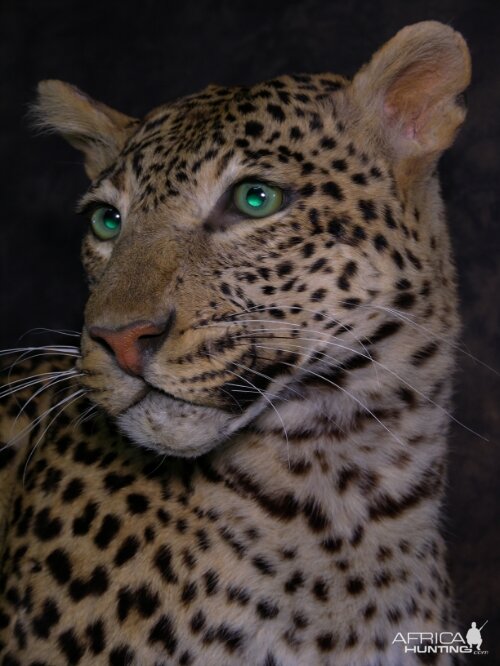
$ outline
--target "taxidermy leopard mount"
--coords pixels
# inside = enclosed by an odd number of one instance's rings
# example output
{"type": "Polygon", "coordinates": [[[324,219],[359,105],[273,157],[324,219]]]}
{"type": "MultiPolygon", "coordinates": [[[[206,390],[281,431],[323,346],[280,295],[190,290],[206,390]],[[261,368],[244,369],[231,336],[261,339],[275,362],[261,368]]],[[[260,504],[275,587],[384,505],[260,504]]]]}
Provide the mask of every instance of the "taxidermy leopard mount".
{"type": "Polygon", "coordinates": [[[436,21],[404,27],[350,80],[331,74],[281,76],[249,87],[212,87],[159,107],[137,120],[96,102],[66,82],[42,81],[36,111],[40,127],[59,132],[83,154],[91,186],[79,205],[90,221],[82,253],[91,288],[79,346],[45,348],[26,363],[14,365],[3,396],[0,513],[3,560],[0,582],[0,658],[5,666],[127,665],[146,666],[396,666],[428,663],[449,666],[452,655],[407,653],[393,640],[399,631],[440,632],[455,627],[439,519],[446,475],[446,444],[458,319],[455,279],[436,166],[466,116],[462,94],[470,80],[470,56],[462,36],[436,21]]]}

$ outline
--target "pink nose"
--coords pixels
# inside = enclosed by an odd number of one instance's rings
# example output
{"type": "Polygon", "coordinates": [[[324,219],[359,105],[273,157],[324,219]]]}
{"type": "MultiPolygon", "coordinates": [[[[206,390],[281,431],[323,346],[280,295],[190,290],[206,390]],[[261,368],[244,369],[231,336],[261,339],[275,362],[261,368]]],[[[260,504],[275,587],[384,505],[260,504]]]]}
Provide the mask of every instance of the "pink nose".
{"type": "Polygon", "coordinates": [[[91,326],[88,330],[90,337],[112,351],[120,367],[129,374],[137,376],[143,373],[145,357],[156,351],[166,337],[167,331],[167,322],[156,324],[150,321],[137,321],[118,329],[114,329],[96,326],[91,326]]]}

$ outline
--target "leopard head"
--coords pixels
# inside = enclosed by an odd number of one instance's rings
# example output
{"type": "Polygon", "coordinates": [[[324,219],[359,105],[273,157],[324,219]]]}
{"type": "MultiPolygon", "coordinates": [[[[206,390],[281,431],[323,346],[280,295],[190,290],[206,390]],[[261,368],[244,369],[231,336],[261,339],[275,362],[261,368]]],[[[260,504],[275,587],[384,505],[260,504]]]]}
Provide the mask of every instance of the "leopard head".
{"type": "MultiPolygon", "coordinates": [[[[242,428],[255,424],[287,395],[305,393],[305,378],[326,379],[336,388],[356,351],[358,368],[369,362],[364,351],[373,342],[388,345],[390,309],[405,311],[419,319],[429,308],[430,283],[438,275],[452,282],[446,262],[447,245],[435,166],[441,152],[450,145],[466,114],[460,97],[470,80],[469,54],[463,38],[446,25],[425,21],[399,31],[351,81],[333,74],[284,76],[248,87],[210,86],[201,92],[160,106],[140,120],[122,115],[61,81],[40,82],[36,111],[40,126],[57,131],[84,154],[86,171],[92,182],[79,207],[91,221],[83,245],[83,261],[91,284],[82,337],[80,368],[92,399],[112,416],[135,442],[167,454],[193,456],[206,452],[242,428]]],[[[429,318],[442,316],[447,304],[438,302],[429,318]]]]}

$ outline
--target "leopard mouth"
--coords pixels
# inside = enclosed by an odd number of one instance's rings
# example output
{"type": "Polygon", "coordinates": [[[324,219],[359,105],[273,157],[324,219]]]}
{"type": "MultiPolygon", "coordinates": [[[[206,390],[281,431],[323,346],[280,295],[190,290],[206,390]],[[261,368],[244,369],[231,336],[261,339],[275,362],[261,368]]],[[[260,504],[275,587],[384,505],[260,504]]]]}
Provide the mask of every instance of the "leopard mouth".
{"type": "Polygon", "coordinates": [[[134,443],[162,454],[183,457],[195,457],[207,452],[225,441],[256,416],[255,406],[243,414],[235,415],[223,409],[196,404],[152,387],[141,398],[119,414],[117,418],[117,425],[134,443]]]}
{"type": "Polygon", "coordinates": [[[139,377],[131,377],[115,368],[114,373],[106,363],[98,376],[95,370],[89,376],[89,390],[93,397],[93,401],[100,405],[116,422],[121,431],[136,445],[155,451],[160,454],[178,457],[194,457],[204,454],[223,443],[269,408],[268,394],[272,395],[274,403],[290,378],[278,374],[263,386],[255,386],[255,393],[246,389],[239,394],[236,386],[232,387],[227,383],[212,388],[211,395],[188,395],[171,392],[160,384],[161,377],[152,372],[139,377]],[[106,376],[106,390],[103,395],[96,386],[98,377],[106,376]],[[230,397],[230,401],[220,400],[221,395],[230,397]],[[210,400],[203,401],[208,396],[210,400]]]}
{"type": "MultiPolygon", "coordinates": [[[[140,402],[150,394],[159,394],[172,401],[186,405],[191,405],[195,407],[208,408],[211,407],[195,400],[190,400],[176,395],[156,385],[145,382],[145,387],[141,397],[126,409],[123,411],[126,411],[140,402]]],[[[222,408],[221,408],[221,411],[229,411],[222,408]]]]}

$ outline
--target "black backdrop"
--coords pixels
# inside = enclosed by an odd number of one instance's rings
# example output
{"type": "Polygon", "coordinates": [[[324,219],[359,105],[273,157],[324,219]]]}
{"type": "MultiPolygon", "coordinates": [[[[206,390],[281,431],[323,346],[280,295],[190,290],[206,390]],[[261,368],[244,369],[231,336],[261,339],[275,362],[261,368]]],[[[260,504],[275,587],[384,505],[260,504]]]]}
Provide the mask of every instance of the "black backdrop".
{"type": "MultiPolygon", "coordinates": [[[[86,290],[79,262],[79,243],[84,223],[73,214],[74,203],[87,185],[77,154],[55,137],[35,137],[25,117],[38,79],[59,78],[76,84],[91,95],[130,114],[140,116],[155,105],[216,82],[222,84],[249,83],[290,71],[334,71],[351,76],[378,46],[405,24],[431,18],[447,22],[464,34],[473,53],[474,79],[469,94],[469,118],[463,131],[441,164],[442,180],[459,271],[464,323],[463,341],[470,353],[500,370],[499,336],[500,312],[500,194],[500,2],[496,0],[437,0],[420,2],[353,0],[328,0],[216,2],[210,0],[117,2],[26,1],[0,0],[0,169],[1,347],[16,346],[20,335],[35,326],[78,330],[86,290]]],[[[457,374],[456,415],[466,424],[491,440],[487,444],[457,425],[452,428],[450,476],[445,529],[451,548],[451,566],[464,630],[472,620],[490,621],[483,633],[484,647],[491,653],[481,663],[500,664],[500,620],[500,501],[497,489],[500,472],[499,376],[462,353],[457,374]]],[[[22,339],[25,344],[57,339],[32,334],[22,339]]]]}

